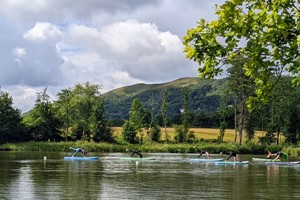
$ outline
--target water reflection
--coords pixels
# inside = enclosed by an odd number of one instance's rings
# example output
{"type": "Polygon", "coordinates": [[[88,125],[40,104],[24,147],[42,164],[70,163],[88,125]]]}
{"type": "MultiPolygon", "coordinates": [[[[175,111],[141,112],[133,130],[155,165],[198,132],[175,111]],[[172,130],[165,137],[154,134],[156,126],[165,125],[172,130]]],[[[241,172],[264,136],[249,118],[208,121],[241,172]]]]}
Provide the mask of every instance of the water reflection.
{"type": "Polygon", "coordinates": [[[15,179],[13,179],[8,189],[10,194],[9,199],[35,199],[34,194],[34,188],[32,178],[32,171],[30,166],[26,163],[22,164],[22,165],[19,170],[15,170],[18,175],[15,179]]]}
{"type": "Polygon", "coordinates": [[[255,163],[248,165],[216,165],[213,163],[204,163],[188,162],[188,158],[192,155],[184,154],[156,154],[150,156],[155,156],[158,160],[150,161],[122,161],[120,157],[129,155],[119,154],[105,154],[101,155],[101,160],[95,161],[63,161],[63,154],[47,154],[47,160],[42,159],[44,155],[32,153],[21,154],[14,152],[9,152],[4,156],[0,151],[0,170],[1,174],[0,183],[0,199],[247,199],[299,199],[300,175],[299,170],[300,166],[268,166],[261,163],[255,163]]]}

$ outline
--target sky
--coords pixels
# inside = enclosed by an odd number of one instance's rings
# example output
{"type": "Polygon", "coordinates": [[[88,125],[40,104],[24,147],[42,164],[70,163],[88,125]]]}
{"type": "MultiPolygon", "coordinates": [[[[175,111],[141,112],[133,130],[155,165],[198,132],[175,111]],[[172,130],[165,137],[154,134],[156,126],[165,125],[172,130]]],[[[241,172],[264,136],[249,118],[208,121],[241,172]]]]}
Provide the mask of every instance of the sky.
{"type": "Polygon", "coordinates": [[[184,77],[194,77],[198,76],[196,63],[186,58],[184,53],[183,38],[186,34],[188,29],[195,27],[198,21],[203,18],[209,21],[215,19],[215,4],[221,4],[226,0],[29,0],[0,0],[0,82],[1,90],[7,92],[13,99],[14,107],[26,112],[33,108],[37,93],[42,92],[47,86],[47,92],[52,100],[56,100],[58,92],[64,89],[73,88],[75,84],[88,82],[102,86],[102,93],[121,87],[141,83],[151,84],[171,81],[184,77]]]}

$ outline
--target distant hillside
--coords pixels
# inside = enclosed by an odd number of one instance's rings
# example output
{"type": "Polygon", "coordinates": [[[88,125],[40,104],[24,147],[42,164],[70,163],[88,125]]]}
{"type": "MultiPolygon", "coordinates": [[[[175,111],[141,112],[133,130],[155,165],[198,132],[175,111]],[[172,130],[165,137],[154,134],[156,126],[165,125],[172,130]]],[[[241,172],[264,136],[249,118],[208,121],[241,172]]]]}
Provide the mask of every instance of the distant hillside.
{"type": "Polygon", "coordinates": [[[105,111],[108,119],[128,119],[129,112],[133,99],[138,98],[146,108],[153,111],[154,115],[159,115],[161,107],[162,101],[161,95],[162,91],[167,91],[168,111],[168,116],[172,117],[173,116],[180,113],[180,110],[183,106],[183,99],[182,88],[187,87],[189,90],[189,107],[190,111],[196,111],[203,110],[213,112],[211,111],[216,111],[220,103],[220,94],[225,89],[226,79],[209,80],[197,78],[183,78],[170,82],[159,84],[137,84],[116,89],[103,94],[105,111]]]}

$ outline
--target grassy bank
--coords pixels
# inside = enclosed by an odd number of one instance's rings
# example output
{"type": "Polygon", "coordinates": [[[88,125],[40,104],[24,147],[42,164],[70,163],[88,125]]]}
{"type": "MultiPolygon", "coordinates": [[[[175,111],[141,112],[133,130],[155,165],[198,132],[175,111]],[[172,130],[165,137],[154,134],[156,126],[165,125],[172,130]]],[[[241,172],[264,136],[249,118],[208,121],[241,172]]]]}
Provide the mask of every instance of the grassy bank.
{"type": "MultiPolygon", "coordinates": [[[[273,152],[283,150],[293,156],[300,156],[300,147],[291,147],[272,145],[268,146],[257,144],[258,138],[265,135],[263,132],[257,132],[252,143],[245,143],[246,138],[242,138],[244,142],[241,146],[234,143],[235,134],[234,130],[228,129],[225,134],[224,143],[213,143],[212,141],[218,137],[219,133],[219,129],[215,129],[195,128],[191,129],[195,134],[197,141],[196,143],[173,143],[175,132],[173,128],[168,128],[167,133],[171,139],[171,143],[167,143],[163,142],[159,143],[152,143],[145,137],[145,144],[141,145],[133,145],[123,142],[121,133],[122,129],[119,127],[113,127],[113,135],[119,143],[114,144],[89,142],[85,141],[69,142],[38,142],[16,143],[4,144],[0,145],[0,150],[21,151],[41,151],[46,152],[50,151],[63,152],[69,151],[69,147],[80,147],[90,152],[124,152],[128,149],[132,149],[134,148],[138,149],[142,152],[149,152],[156,153],[154,152],[171,153],[196,153],[196,146],[201,149],[205,149],[211,153],[218,153],[222,151],[236,151],[242,154],[265,154],[269,150],[273,152]]],[[[162,128],[162,141],[165,137],[164,131],[162,128]]]]}
{"type": "Polygon", "coordinates": [[[269,146],[264,146],[252,143],[248,144],[239,145],[232,143],[223,143],[219,144],[209,143],[183,144],[176,144],[156,143],[139,145],[123,144],[114,144],[102,143],[88,142],[78,141],[76,142],[37,142],[17,143],[13,143],[0,145],[0,149],[6,149],[12,151],[38,151],[47,152],[52,151],[61,152],[65,152],[69,151],[69,147],[80,147],[90,152],[126,152],[126,149],[131,149],[135,148],[140,150],[142,152],[149,152],[154,153],[158,152],[165,153],[196,153],[196,146],[201,149],[205,149],[212,153],[218,153],[222,151],[236,151],[242,154],[266,154],[267,150],[270,150],[274,152],[278,151],[282,149],[290,155],[295,156],[300,155],[300,147],[286,147],[273,145],[269,146]]]}

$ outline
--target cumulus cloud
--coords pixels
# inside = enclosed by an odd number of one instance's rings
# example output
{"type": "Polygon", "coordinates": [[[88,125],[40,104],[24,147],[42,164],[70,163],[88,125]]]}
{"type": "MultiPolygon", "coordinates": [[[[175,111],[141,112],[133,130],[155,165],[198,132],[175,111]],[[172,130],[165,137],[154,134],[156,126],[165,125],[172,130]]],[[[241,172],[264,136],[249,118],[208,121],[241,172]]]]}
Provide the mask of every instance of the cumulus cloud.
{"type": "MultiPolygon", "coordinates": [[[[83,79],[79,77],[88,77],[93,80],[93,76],[88,76],[88,72],[92,74],[96,74],[99,79],[97,82],[101,82],[102,72],[104,71],[111,76],[116,72],[125,72],[126,76],[136,81],[153,82],[171,80],[184,76],[191,76],[196,73],[196,67],[186,60],[182,52],[183,50],[182,42],[178,36],[167,32],[160,32],[155,24],[147,23],[141,23],[135,20],[129,20],[127,21],[114,23],[103,27],[99,30],[93,27],[89,27],[81,25],[71,25],[65,38],[59,45],[61,54],[64,54],[65,63],[63,67],[66,73],[71,74],[72,79],[75,75],[79,80],[83,79]],[[75,71],[81,71],[82,73],[76,76],[75,71]]],[[[103,84],[111,85],[108,78],[103,84]]]]}
{"type": "Polygon", "coordinates": [[[48,23],[37,22],[34,27],[25,33],[23,36],[26,40],[33,41],[38,41],[53,40],[57,40],[60,36],[61,38],[62,33],[55,25],[48,23]]]}
{"type": "Polygon", "coordinates": [[[36,93],[42,91],[47,85],[50,96],[54,98],[58,91],[87,81],[103,86],[104,92],[115,88],[142,82],[149,83],[168,81],[187,76],[197,76],[197,65],[186,58],[183,52],[182,37],[188,29],[194,26],[201,17],[210,18],[213,14],[213,4],[224,1],[220,0],[203,1],[193,0],[182,1],[178,0],[124,0],[120,1],[102,0],[79,0],[75,2],[71,0],[55,0],[47,1],[33,0],[29,2],[22,0],[1,0],[0,5],[1,44],[0,51],[1,57],[0,61],[0,84],[3,89],[8,88],[9,92],[13,95],[14,101],[22,110],[28,110],[33,106],[36,93]]]}

